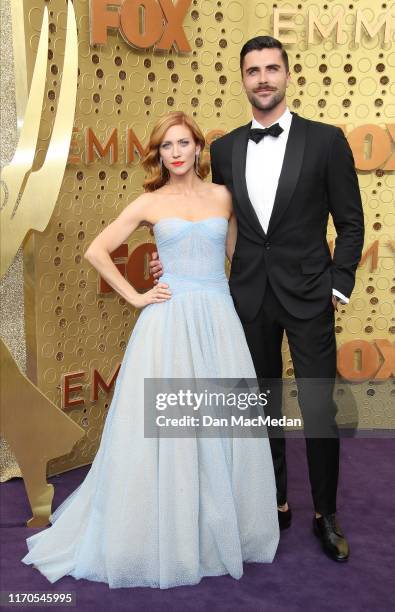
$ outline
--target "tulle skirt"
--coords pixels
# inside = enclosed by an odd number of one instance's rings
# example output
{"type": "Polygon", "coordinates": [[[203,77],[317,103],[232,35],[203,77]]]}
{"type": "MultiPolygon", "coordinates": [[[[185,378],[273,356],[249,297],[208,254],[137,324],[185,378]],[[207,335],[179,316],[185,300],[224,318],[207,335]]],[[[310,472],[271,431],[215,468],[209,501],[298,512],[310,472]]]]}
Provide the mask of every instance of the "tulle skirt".
{"type": "Polygon", "coordinates": [[[279,540],[275,481],[268,437],[168,438],[144,437],[144,378],[238,377],[255,378],[255,372],[242,327],[228,290],[212,291],[208,290],[175,292],[168,302],[148,305],[143,310],[131,335],[116,382],[97,454],[85,479],[50,516],[51,526],[26,539],[29,551],[21,562],[33,565],[52,583],[66,575],[108,583],[110,588],[141,586],[164,588],[198,583],[202,577],[229,574],[237,579],[243,575],[243,562],[272,563],[279,540]]]}

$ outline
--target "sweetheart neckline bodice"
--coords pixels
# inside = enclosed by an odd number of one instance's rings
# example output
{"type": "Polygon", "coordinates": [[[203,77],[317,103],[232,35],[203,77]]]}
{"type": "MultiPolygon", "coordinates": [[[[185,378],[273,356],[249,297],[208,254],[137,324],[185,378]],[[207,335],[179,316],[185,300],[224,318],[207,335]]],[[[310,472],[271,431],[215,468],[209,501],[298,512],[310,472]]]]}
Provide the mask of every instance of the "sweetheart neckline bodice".
{"type": "Polygon", "coordinates": [[[153,224],[153,228],[154,227],[158,226],[161,222],[165,221],[176,220],[183,221],[187,223],[193,224],[197,224],[206,222],[213,219],[222,219],[222,220],[227,222],[228,224],[228,219],[222,216],[211,216],[203,219],[197,220],[190,220],[180,217],[165,217],[161,219],[157,222],[153,224]]]}

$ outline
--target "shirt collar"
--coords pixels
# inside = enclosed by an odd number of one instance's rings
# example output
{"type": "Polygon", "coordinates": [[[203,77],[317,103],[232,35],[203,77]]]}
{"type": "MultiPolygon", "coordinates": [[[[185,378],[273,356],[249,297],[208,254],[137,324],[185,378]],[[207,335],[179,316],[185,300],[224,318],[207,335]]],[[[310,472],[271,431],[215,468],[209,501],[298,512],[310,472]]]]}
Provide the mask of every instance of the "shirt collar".
{"type": "MultiPolygon", "coordinates": [[[[284,112],[283,115],[271,124],[272,125],[275,123],[279,123],[282,128],[286,133],[289,129],[292,121],[292,114],[287,107],[284,112]]],[[[256,128],[264,129],[265,127],[261,124],[254,118],[252,120],[251,129],[256,128]]],[[[271,126],[266,126],[266,127],[270,127],[271,126]]]]}

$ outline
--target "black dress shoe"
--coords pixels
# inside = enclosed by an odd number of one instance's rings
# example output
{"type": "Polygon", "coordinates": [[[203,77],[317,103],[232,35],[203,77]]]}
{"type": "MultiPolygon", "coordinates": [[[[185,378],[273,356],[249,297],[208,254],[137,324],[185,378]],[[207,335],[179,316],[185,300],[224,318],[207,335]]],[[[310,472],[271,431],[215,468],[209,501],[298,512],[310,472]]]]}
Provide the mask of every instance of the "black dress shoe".
{"type": "Polygon", "coordinates": [[[282,511],[278,510],[278,518],[280,530],[284,530],[290,527],[291,523],[292,515],[291,509],[289,507],[287,511],[282,511]]]}
{"type": "Polygon", "coordinates": [[[315,534],[321,541],[324,552],[331,558],[336,561],[341,562],[347,561],[349,554],[349,545],[337,521],[335,513],[330,515],[326,515],[318,518],[314,517],[313,520],[313,528],[315,534]]]}

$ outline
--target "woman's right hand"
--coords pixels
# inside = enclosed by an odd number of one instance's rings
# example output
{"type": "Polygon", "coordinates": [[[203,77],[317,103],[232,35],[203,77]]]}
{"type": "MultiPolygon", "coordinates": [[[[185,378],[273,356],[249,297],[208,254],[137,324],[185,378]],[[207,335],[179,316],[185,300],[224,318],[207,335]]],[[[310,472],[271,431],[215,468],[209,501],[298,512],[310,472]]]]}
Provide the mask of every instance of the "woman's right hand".
{"type": "Polygon", "coordinates": [[[143,308],[148,305],[154,303],[159,303],[167,301],[171,298],[171,292],[168,284],[163,283],[159,283],[150,290],[142,294],[139,294],[137,298],[134,300],[132,305],[137,308],[143,308]]]}

